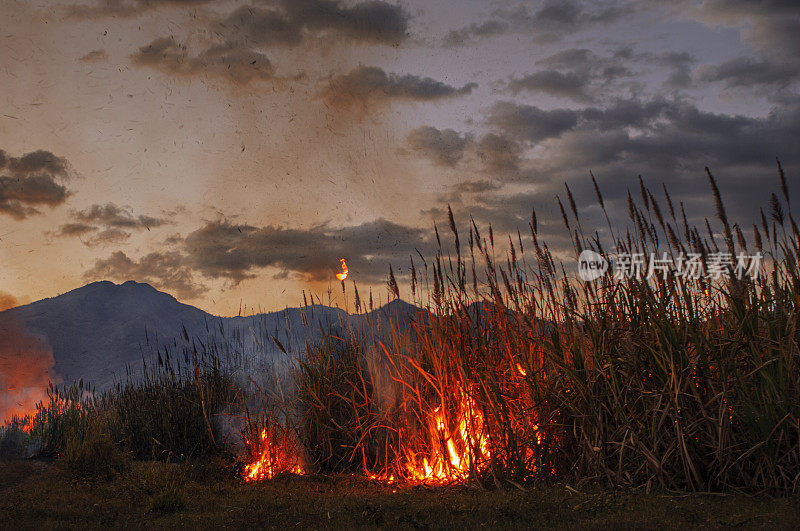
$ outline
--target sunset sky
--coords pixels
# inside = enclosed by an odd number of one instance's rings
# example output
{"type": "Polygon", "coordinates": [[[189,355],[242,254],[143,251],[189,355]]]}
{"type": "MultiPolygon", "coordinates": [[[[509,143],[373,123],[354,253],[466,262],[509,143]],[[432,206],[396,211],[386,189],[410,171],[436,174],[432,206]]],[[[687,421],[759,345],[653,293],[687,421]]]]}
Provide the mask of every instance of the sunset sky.
{"type": "Polygon", "coordinates": [[[340,257],[348,260],[352,280],[381,292],[390,262],[402,280],[411,253],[433,254],[433,223],[446,228],[448,203],[462,222],[472,215],[480,227],[492,223],[499,234],[525,228],[535,206],[545,237],[557,248],[567,239],[553,198],[569,182],[588,221],[598,217],[588,171],[594,172],[617,222],[624,223],[626,187],[638,187],[637,175],[660,190],[662,180],[693,216],[712,216],[703,167],[712,167],[733,217],[749,228],[776,183],[775,157],[780,157],[790,179],[800,176],[800,9],[795,0],[557,1],[402,1],[265,0],[235,1],[169,0],[2,1],[0,7],[0,304],[7,306],[57,295],[94,280],[143,281],[217,315],[237,314],[241,305],[269,310],[302,303],[302,290],[324,293],[336,280],[340,257]]]}

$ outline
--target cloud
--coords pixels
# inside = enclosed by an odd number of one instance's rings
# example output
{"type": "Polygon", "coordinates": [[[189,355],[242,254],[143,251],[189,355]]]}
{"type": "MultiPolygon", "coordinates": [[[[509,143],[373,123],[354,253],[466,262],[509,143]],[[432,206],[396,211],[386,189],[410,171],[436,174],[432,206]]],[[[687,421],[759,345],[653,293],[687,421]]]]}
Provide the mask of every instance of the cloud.
{"type": "Polygon", "coordinates": [[[130,207],[121,207],[113,203],[107,203],[103,205],[96,204],[79,211],[72,211],[70,215],[73,221],[62,225],[58,229],[50,234],[58,237],[73,237],[84,238],[81,242],[90,247],[122,242],[130,238],[131,232],[135,230],[147,230],[160,227],[170,223],[169,219],[143,215],[134,215],[130,207]]]}
{"type": "Polygon", "coordinates": [[[360,66],[345,74],[337,76],[330,80],[323,94],[326,100],[333,105],[342,106],[349,106],[355,104],[366,105],[393,100],[420,102],[433,101],[446,98],[468,95],[477,87],[477,83],[468,83],[461,87],[455,87],[427,77],[421,77],[409,74],[403,75],[392,73],[388,74],[379,67],[360,66]]]}
{"type": "Polygon", "coordinates": [[[796,65],[782,64],[767,60],[758,60],[746,57],[737,57],[717,65],[707,64],[700,65],[696,71],[697,78],[701,81],[708,82],[721,82],[725,88],[744,87],[752,87],[758,85],[770,85],[774,87],[786,87],[799,78],[800,74],[796,65]]]}
{"type": "Polygon", "coordinates": [[[117,244],[121,243],[129,239],[132,233],[116,228],[111,229],[107,229],[97,233],[89,239],[83,240],[84,244],[89,247],[94,247],[102,245],[117,244]]]}
{"type": "Polygon", "coordinates": [[[98,259],[90,270],[86,271],[83,277],[87,280],[100,280],[104,279],[120,281],[135,280],[148,283],[158,288],[172,292],[180,299],[192,299],[198,297],[207,291],[206,287],[201,283],[195,281],[193,271],[186,263],[184,255],[176,251],[160,252],[152,252],[136,260],[130,258],[123,251],[116,251],[105,259],[98,259]]]}
{"type": "Polygon", "coordinates": [[[40,213],[39,206],[55,207],[64,203],[70,194],[66,186],[62,183],[69,180],[71,176],[67,161],[47,151],[40,150],[26,154],[21,157],[9,157],[0,149],[0,214],[5,214],[19,220],[40,213]]]}
{"type": "Polygon", "coordinates": [[[157,38],[149,44],[140,48],[137,52],[131,55],[131,61],[135,66],[148,67],[171,75],[184,76],[193,76],[202,75],[224,79],[236,83],[246,84],[256,80],[268,80],[274,77],[274,67],[269,59],[263,54],[254,50],[236,48],[231,45],[214,45],[195,55],[190,54],[186,46],[179,43],[171,38],[157,38]]]}
{"type": "Polygon", "coordinates": [[[385,44],[397,44],[406,38],[409,14],[399,6],[380,1],[372,0],[357,3],[348,8],[341,2],[330,0],[283,0],[283,7],[292,19],[302,24],[310,31],[330,31],[354,41],[385,44]]]}
{"type": "Polygon", "coordinates": [[[159,227],[168,223],[167,219],[144,215],[134,215],[129,207],[121,207],[113,203],[106,203],[105,205],[95,204],[85,209],[71,213],[77,222],[84,223],[91,223],[103,225],[109,227],[133,229],[147,229],[159,227]]]}
{"type": "Polygon", "coordinates": [[[543,110],[539,107],[508,102],[498,102],[491,107],[487,123],[516,139],[527,142],[536,143],[549,138],[555,138],[576,126],[580,114],[576,111],[565,109],[543,110]]]}
{"type": "MultiPolygon", "coordinates": [[[[505,134],[488,133],[476,140],[471,134],[462,134],[450,129],[440,130],[429,125],[412,130],[407,137],[407,144],[411,151],[441,166],[453,168],[464,159],[469,159],[464,165],[477,162],[480,166],[479,171],[490,172],[494,179],[512,177],[518,172],[524,149],[519,142],[505,134]]],[[[485,181],[465,182],[462,190],[468,193],[480,189],[490,191],[493,185],[485,181]]]]}
{"type": "Polygon", "coordinates": [[[252,6],[242,6],[231,12],[228,16],[214,24],[214,29],[223,35],[226,40],[240,42],[253,46],[271,46],[275,45],[292,46],[300,44],[303,39],[303,21],[294,19],[285,11],[272,8],[264,8],[252,6]]]}
{"type": "Polygon", "coordinates": [[[519,168],[522,158],[522,146],[515,140],[508,135],[489,133],[482,137],[476,146],[476,153],[478,158],[488,171],[495,173],[499,172],[504,173],[515,173],[519,168]]]}
{"type": "Polygon", "coordinates": [[[533,9],[524,3],[520,3],[514,8],[496,9],[488,20],[474,22],[459,29],[448,32],[443,39],[443,47],[455,47],[468,45],[477,40],[504,34],[521,33],[532,35],[535,42],[551,42],[595,25],[612,23],[634,10],[625,4],[619,5],[615,2],[581,2],[570,0],[546,0],[533,9]]]}
{"type": "Polygon", "coordinates": [[[556,70],[543,70],[518,78],[512,78],[508,84],[508,88],[512,93],[517,94],[523,91],[539,92],[558,97],[564,97],[579,101],[588,101],[590,98],[586,91],[590,83],[589,74],[585,72],[563,72],[556,70]]]}
{"type": "Polygon", "coordinates": [[[448,47],[457,47],[478,39],[491,37],[505,33],[511,28],[508,22],[500,20],[489,20],[479,23],[473,23],[466,27],[448,32],[443,39],[443,46],[448,47]]]}
{"type": "Polygon", "coordinates": [[[390,262],[395,265],[395,272],[399,274],[405,269],[407,258],[419,249],[423,254],[433,254],[434,242],[426,230],[401,225],[382,219],[356,225],[336,228],[320,225],[305,229],[237,224],[224,221],[208,222],[183,238],[171,236],[168,250],[152,252],[136,259],[118,250],[106,258],[97,260],[84,276],[87,280],[109,279],[119,281],[138,280],[175,293],[181,299],[197,298],[208,290],[204,280],[221,279],[237,284],[260,274],[267,268],[278,269],[277,275],[309,282],[328,282],[339,272],[339,259],[346,258],[353,280],[368,284],[382,283],[387,277],[390,262]]]}
{"type": "Polygon", "coordinates": [[[798,16],[797,4],[791,0],[764,0],[760,1],[744,0],[704,0],[699,8],[689,11],[699,19],[711,25],[721,24],[741,29],[743,40],[751,44],[768,57],[795,62],[800,54],[800,16],[798,16]]]}
{"type": "MultiPolygon", "coordinates": [[[[602,106],[591,106],[580,109],[551,109],[546,111],[519,104],[501,102],[491,107],[486,124],[496,130],[467,147],[469,153],[481,143],[483,156],[472,169],[489,173],[493,193],[476,193],[467,187],[457,186],[440,200],[469,213],[479,220],[493,223],[498,230],[512,230],[526,226],[531,207],[552,206],[553,195],[563,192],[563,182],[570,183],[579,205],[588,205],[587,226],[605,226],[605,221],[599,218],[588,173],[593,170],[600,183],[613,224],[625,222],[625,189],[638,186],[636,176],[641,174],[647,184],[660,188],[662,180],[666,181],[674,200],[701,207],[708,202],[704,187],[703,168],[709,165],[724,185],[726,202],[733,216],[757,216],[754,198],[768,199],[763,183],[775,181],[774,158],[779,156],[788,175],[800,174],[800,161],[792,158],[800,141],[800,98],[789,98],[775,105],[766,116],[758,117],[704,111],[685,99],[656,97],[651,99],[616,99],[602,106]],[[535,149],[526,149],[535,141],[535,149]]],[[[562,236],[555,225],[549,238],[557,243],[562,236]]],[[[467,171],[472,158],[466,156],[458,165],[467,171]]],[[[431,209],[430,213],[442,215],[441,209],[431,209]]]]}
{"type": "Polygon", "coordinates": [[[55,233],[56,236],[73,237],[81,237],[98,230],[99,229],[95,226],[83,223],[68,223],[60,226],[58,230],[55,233]]]}
{"type": "Polygon", "coordinates": [[[567,98],[579,103],[584,103],[599,99],[608,92],[620,92],[620,83],[634,75],[625,63],[641,57],[634,55],[628,48],[622,48],[605,57],[599,56],[590,50],[582,48],[566,48],[537,61],[536,64],[545,68],[523,76],[513,77],[506,83],[506,89],[515,95],[524,92],[541,93],[556,97],[567,98]]]}
{"type": "Polygon", "coordinates": [[[70,5],[67,11],[70,16],[89,19],[107,17],[128,17],[137,16],[149,10],[165,7],[192,7],[213,2],[215,0],[91,0],[84,3],[78,3],[70,5]]]}
{"type": "Polygon", "coordinates": [[[545,0],[538,9],[532,11],[524,4],[509,10],[499,10],[498,15],[503,19],[509,21],[516,30],[521,31],[533,32],[534,41],[543,42],[557,40],[568,34],[599,24],[605,24],[612,23],[631,11],[630,7],[613,3],[587,2],[581,2],[570,0],[545,0]]]}
{"type": "Polygon", "coordinates": [[[349,7],[340,2],[325,0],[285,0],[267,3],[269,7],[241,6],[213,25],[214,30],[220,33],[226,41],[241,43],[250,46],[295,46],[310,38],[331,35],[341,40],[358,43],[396,45],[407,38],[408,13],[398,6],[378,1],[359,2],[349,7]]]}
{"type": "Polygon", "coordinates": [[[337,228],[318,226],[307,229],[299,229],[270,226],[233,225],[227,222],[212,222],[187,235],[184,244],[187,262],[195,270],[211,278],[223,278],[236,282],[253,277],[259,269],[270,267],[294,273],[308,281],[325,281],[330,279],[337,270],[340,258],[346,258],[354,279],[364,282],[379,282],[385,279],[390,261],[413,254],[415,248],[426,249],[432,242],[423,230],[404,226],[382,219],[354,226],[337,228]]]}
{"type": "Polygon", "coordinates": [[[411,149],[438,165],[452,167],[456,165],[462,158],[465,151],[472,141],[471,135],[462,135],[451,129],[440,130],[429,126],[424,126],[412,130],[407,137],[407,143],[411,149]]]}

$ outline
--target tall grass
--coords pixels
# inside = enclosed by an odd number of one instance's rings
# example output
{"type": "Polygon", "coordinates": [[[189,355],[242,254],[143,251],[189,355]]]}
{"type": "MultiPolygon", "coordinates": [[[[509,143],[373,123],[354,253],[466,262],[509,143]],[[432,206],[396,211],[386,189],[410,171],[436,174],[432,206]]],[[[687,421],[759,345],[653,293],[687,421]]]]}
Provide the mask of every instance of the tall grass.
{"type": "MultiPolygon", "coordinates": [[[[735,489],[781,493],[800,490],[800,361],[798,317],[800,306],[800,232],[793,217],[786,178],[779,164],[779,189],[748,235],[728,218],[721,191],[710,171],[706,174],[717,218],[692,226],[682,203],[674,203],[665,187],[653,192],[642,183],[627,197],[628,223],[620,227],[612,224],[601,190],[592,176],[598,206],[606,221],[604,235],[583,225],[571,189],[556,200],[576,258],[587,248],[607,257],[639,253],[675,259],[694,252],[706,272],[713,268],[716,253],[765,255],[764,268],[756,279],[738,277],[733,267],[723,267],[718,278],[691,278],[674,273],[614,278],[610,273],[590,283],[577,280],[569,259],[562,263],[541,236],[534,211],[525,240],[520,233],[500,244],[491,226],[482,229],[472,220],[464,230],[449,211],[450,248],[411,263],[411,299],[418,307],[409,314],[398,304],[387,320],[367,312],[367,320],[332,323],[322,341],[310,341],[293,366],[292,382],[277,377],[261,388],[252,373],[248,389],[231,381],[230,350],[188,341],[182,357],[161,350],[154,365],[103,394],[90,393],[81,386],[51,390],[29,429],[42,454],[59,454],[75,440],[109,441],[138,459],[213,459],[224,447],[211,420],[219,411],[235,409],[249,458],[265,464],[251,478],[270,477],[280,472],[357,473],[397,481],[473,482],[492,487],[558,481],[578,486],[588,483],[674,491],[720,491],[735,489]]],[[[399,299],[398,282],[390,271],[389,294],[399,299]]],[[[289,354],[274,334],[264,332],[285,354],[289,354]]]]}
{"type": "MultiPolygon", "coordinates": [[[[142,374],[134,375],[129,371],[125,380],[100,393],[95,392],[81,381],[75,384],[60,386],[50,384],[45,399],[37,405],[35,414],[27,418],[29,453],[42,457],[57,457],[84,469],[104,456],[117,461],[130,458],[181,461],[212,458],[224,452],[212,425],[212,417],[233,400],[233,387],[213,353],[185,352],[183,362],[174,359],[168,348],[157,354],[154,366],[144,363],[142,374]]],[[[114,470],[122,470],[124,465],[114,464],[114,470]]]]}
{"type": "MultiPolygon", "coordinates": [[[[699,228],[688,224],[683,204],[675,205],[666,189],[652,192],[640,180],[638,193],[628,195],[629,225],[613,227],[600,190],[593,178],[599,208],[608,222],[607,242],[583,226],[570,188],[558,202],[566,230],[570,232],[575,259],[586,248],[605,256],[640,253],[677,258],[680,254],[697,253],[707,272],[715,252],[764,254],[766,270],[756,279],[738,278],[733,268],[723,268],[720,279],[682,277],[671,271],[665,276],[615,279],[609,274],[593,282],[579,282],[539,236],[535,212],[530,222],[528,250],[519,234],[500,249],[491,227],[483,231],[471,221],[465,246],[451,211],[449,219],[454,253],[440,253],[411,268],[414,301],[426,309],[425,318],[415,321],[415,341],[377,341],[374,346],[385,354],[385,367],[393,383],[389,392],[377,385],[374,371],[353,355],[358,345],[313,352],[300,374],[300,387],[314,392],[304,405],[313,433],[312,447],[346,448],[352,462],[355,456],[373,456],[383,440],[396,446],[381,459],[363,460],[370,476],[410,478],[417,459],[440,456],[452,444],[469,464],[469,470],[446,472],[445,479],[519,485],[536,480],[583,482],[685,491],[713,491],[737,488],[780,493],[800,489],[800,368],[798,328],[800,234],[791,212],[785,176],[779,165],[781,195],[774,194],[759,227],[754,225],[750,244],[739,226],[730,224],[716,179],[706,172],[718,219],[699,228]],[[373,406],[379,402],[389,405],[376,413],[373,406]],[[434,429],[429,426],[432,417],[441,417],[434,429]]],[[[397,283],[390,278],[390,291],[398,294],[397,283]]],[[[328,455],[317,460],[325,469],[328,455]]]]}

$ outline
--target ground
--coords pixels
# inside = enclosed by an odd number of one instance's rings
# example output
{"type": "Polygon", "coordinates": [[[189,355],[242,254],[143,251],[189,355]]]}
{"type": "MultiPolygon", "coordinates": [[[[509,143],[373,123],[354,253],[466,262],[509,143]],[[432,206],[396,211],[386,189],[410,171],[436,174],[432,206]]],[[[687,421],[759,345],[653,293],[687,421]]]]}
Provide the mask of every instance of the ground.
{"type": "Polygon", "coordinates": [[[663,494],[593,489],[580,492],[556,485],[525,490],[482,490],[464,487],[400,489],[350,478],[283,478],[256,484],[245,484],[233,477],[226,477],[211,467],[191,467],[153,463],[136,463],[120,477],[107,481],[78,481],[56,464],[42,461],[0,461],[0,529],[40,529],[82,527],[296,528],[533,528],[616,528],[669,527],[798,529],[800,525],[800,498],[774,498],[741,494],[672,496],[663,494]]]}

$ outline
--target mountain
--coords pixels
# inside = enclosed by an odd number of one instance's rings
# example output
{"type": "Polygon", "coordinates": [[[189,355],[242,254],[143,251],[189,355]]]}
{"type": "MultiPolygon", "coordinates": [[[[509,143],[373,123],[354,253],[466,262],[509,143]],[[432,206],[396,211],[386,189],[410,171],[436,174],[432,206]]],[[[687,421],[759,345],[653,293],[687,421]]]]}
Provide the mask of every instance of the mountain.
{"type": "Polygon", "coordinates": [[[213,344],[227,356],[249,360],[248,367],[255,363],[288,363],[306,344],[319,338],[323,330],[342,336],[347,329],[376,334],[390,324],[404,328],[419,315],[419,308],[402,301],[395,301],[367,314],[351,315],[338,308],[316,305],[242,317],[218,317],[183,303],[147,284],[130,281],[120,284],[104,281],[89,284],[64,294],[0,312],[0,352],[24,358],[27,353],[9,344],[10,338],[23,333],[33,336],[42,347],[52,352],[54,373],[67,383],[83,378],[100,390],[107,388],[117,379],[124,378],[126,369],[139,370],[143,358],[153,357],[159,349],[179,350],[191,343],[213,344]],[[275,340],[288,352],[283,354],[275,340]]]}

